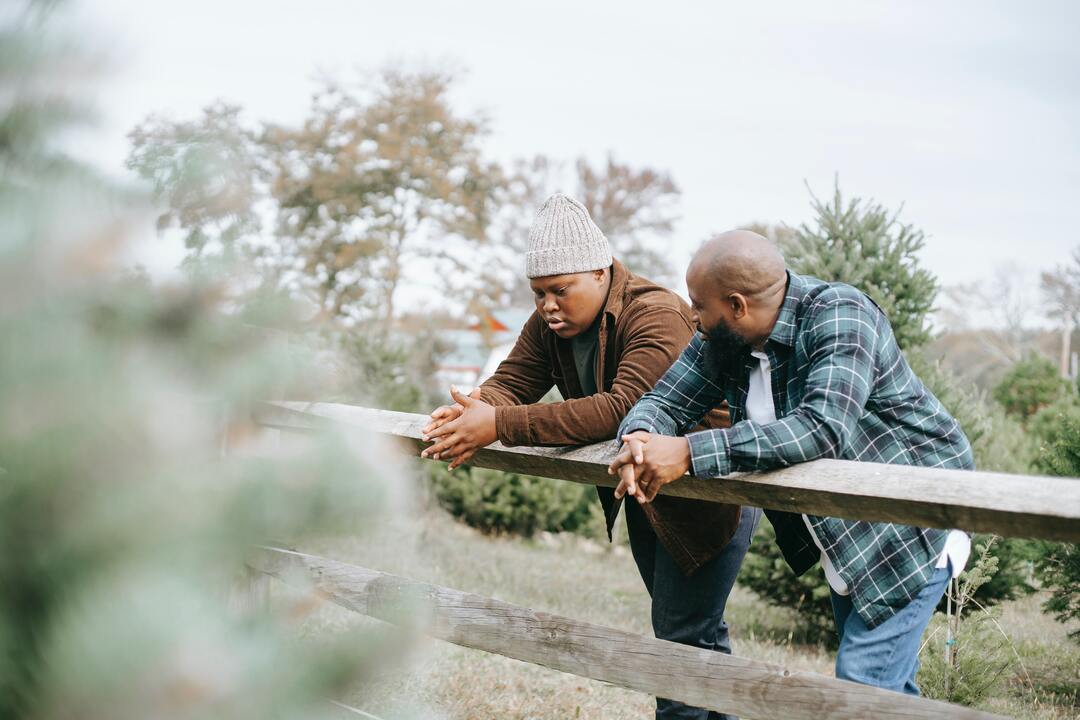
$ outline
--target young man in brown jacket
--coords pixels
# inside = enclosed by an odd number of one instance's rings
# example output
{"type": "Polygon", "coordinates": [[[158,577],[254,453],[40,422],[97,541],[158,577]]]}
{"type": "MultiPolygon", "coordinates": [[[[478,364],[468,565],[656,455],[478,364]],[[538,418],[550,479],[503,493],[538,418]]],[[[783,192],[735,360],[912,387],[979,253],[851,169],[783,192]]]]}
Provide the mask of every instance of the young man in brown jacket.
{"type": "MultiPolygon", "coordinates": [[[[455,404],[435,410],[424,438],[434,442],[422,455],[451,462],[451,468],[467,462],[478,449],[498,440],[505,445],[566,446],[611,440],[628,411],[660,378],[691,340],[694,330],[688,305],[674,293],[632,273],[612,258],[609,244],[580,202],[556,193],[541,206],[530,232],[526,267],[536,306],[511,352],[495,373],[468,397],[451,389],[455,404]],[[554,384],[565,400],[553,403],[538,402],[554,384]]],[[[650,503],[626,502],[626,518],[633,556],[652,599],[652,623],[656,637],[727,653],[731,650],[722,612],[760,515],[757,509],[660,496],[650,503]]],[[[719,718],[728,717],[658,697],[656,718],[719,718]]],[[[610,534],[621,503],[610,488],[597,488],[610,534]]],[[[727,427],[727,411],[716,410],[707,418],[704,427],[727,427]]]]}

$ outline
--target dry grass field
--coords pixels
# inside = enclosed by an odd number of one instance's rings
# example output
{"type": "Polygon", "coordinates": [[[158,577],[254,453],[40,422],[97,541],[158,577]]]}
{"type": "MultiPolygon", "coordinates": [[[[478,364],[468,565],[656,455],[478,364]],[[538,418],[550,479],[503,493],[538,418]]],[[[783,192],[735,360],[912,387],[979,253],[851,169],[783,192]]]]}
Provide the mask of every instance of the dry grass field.
{"type": "MultiPolygon", "coordinates": [[[[434,509],[372,529],[362,540],[330,539],[303,549],[317,554],[554,613],[643,634],[649,633],[648,599],[627,549],[619,543],[609,547],[571,535],[545,536],[532,540],[486,537],[434,509]]],[[[381,675],[341,700],[365,714],[342,712],[342,717],[549,720],[568,718],[622,719],[652,717],[653,700],[651,696],[430,639],[401,637],[401,645],[409,650],[388,661],[381,675]]],[[[1065,638],[1066,629],[1040,612],[1038,596],[1006,604],[1001,621],[1023,663],[1006,696],[989,700],[984,709],[1022,718],[1080,718],[1076,692],[1080,684],[1080,647],[1065,638]]],[[[825,648],[791,643],[791,630],[799,620],[794,614],[769,606],[741,587],[736,587],[728,611],[736,654],[824,674],[832,674],[833,655],[825,648]]],[[[379,624],[332,605],[324,605],[307,616],[302,627],[304,634],[315,639],[365,624],[379,624]]]]}

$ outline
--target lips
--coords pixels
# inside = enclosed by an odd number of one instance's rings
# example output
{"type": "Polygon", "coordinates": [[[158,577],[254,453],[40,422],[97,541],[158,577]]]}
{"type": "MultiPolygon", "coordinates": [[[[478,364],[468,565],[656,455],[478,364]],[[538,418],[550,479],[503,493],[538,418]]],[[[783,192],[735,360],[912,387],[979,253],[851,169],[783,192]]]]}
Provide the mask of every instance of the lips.
{"type": "Polygon", "coordinates": [[[547,318],[546,321],[548,326],[551,330],[556,331],[560,330],[566,327],[566,322],[558,318],[547,318]]]}

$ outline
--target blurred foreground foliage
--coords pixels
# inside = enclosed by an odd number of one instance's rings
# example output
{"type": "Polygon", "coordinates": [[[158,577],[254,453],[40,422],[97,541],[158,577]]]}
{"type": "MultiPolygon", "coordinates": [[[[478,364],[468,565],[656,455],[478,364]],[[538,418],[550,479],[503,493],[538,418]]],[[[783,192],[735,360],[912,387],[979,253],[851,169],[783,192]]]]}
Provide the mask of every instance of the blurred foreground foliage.
{"type": "Polygon", "coordinates": [[[329,434],[290,448],[269,444],[250,419],[255,400],[278,395],[315,377],[301,353],[272,339],[288,309],[279,302],[254,296],[239,304],[229,290],[229,275],[209,274],[170,288],[155,287],[143,274],[123,270],[129,224],[144,207],[134,193],[118,192],[60,149],[58,141],[83,120],[88,60],[73,30],[64,30],[63,2],[27,3],[5,14],[0,59],[0,445],[0,643],[0,718],[213,718],[318,717],[330,713],[326,699],[366,675],[381,652],[379,639],[344,635],[315,647],[298,639],[290,609],[243,614],[229,609],[229,592],[254,544],[299,542],[313,534],[357,530],[387,507],[388,497],[370,481],[369,463],[378,463],[380,477],[394,470],[374,450],[329,434]]]}

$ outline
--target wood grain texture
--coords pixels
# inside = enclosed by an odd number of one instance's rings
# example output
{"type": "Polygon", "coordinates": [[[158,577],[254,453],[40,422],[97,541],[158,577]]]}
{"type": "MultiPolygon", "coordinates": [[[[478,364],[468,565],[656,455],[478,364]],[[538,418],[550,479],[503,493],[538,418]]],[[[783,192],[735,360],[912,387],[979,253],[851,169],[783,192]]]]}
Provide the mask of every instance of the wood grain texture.
{"type": "MultiPolygon", "coordinates": [[[[677,496],[845,518],[902,523],[925,527],[958,528],[975,532],[991,532],[1010,537],[1029,537],[1080,543],[1080,479],[939,469],[841,460],[821,459],[765,473],[740,473],[724,478],[685,478],[665,486],[661,492],[677,496]]],[[[275,402],[262,404],[255,418],[265,426],[306,432],[327,425],[341,425],[400,438],[403,451],[416,455],[426,445],[419,438],[428,416],[329,403],[275,402]]],[[[506,447],[496,443],[476,453],[470,465],[611,487],[617,483],[606,469],[614,455],[613,445],[604,443],[575,448],[506,447]]]]}
{"type": "Polygon", "coordinates": [[[389,622],[406,625],[442,640],[686,703],[755,719],[824,720],[835,718],[915,719],[948,717],[968,719],[998,717],[966,708],[909,696],[805,672],[793,672],[776,665],[718,653],[536,611],[494,599],[424,583],[315,556],[267,547],[265,555],[254,562],[257,569],[289,582],[308,577],[319,591],[338,605],[389,622]]]}

